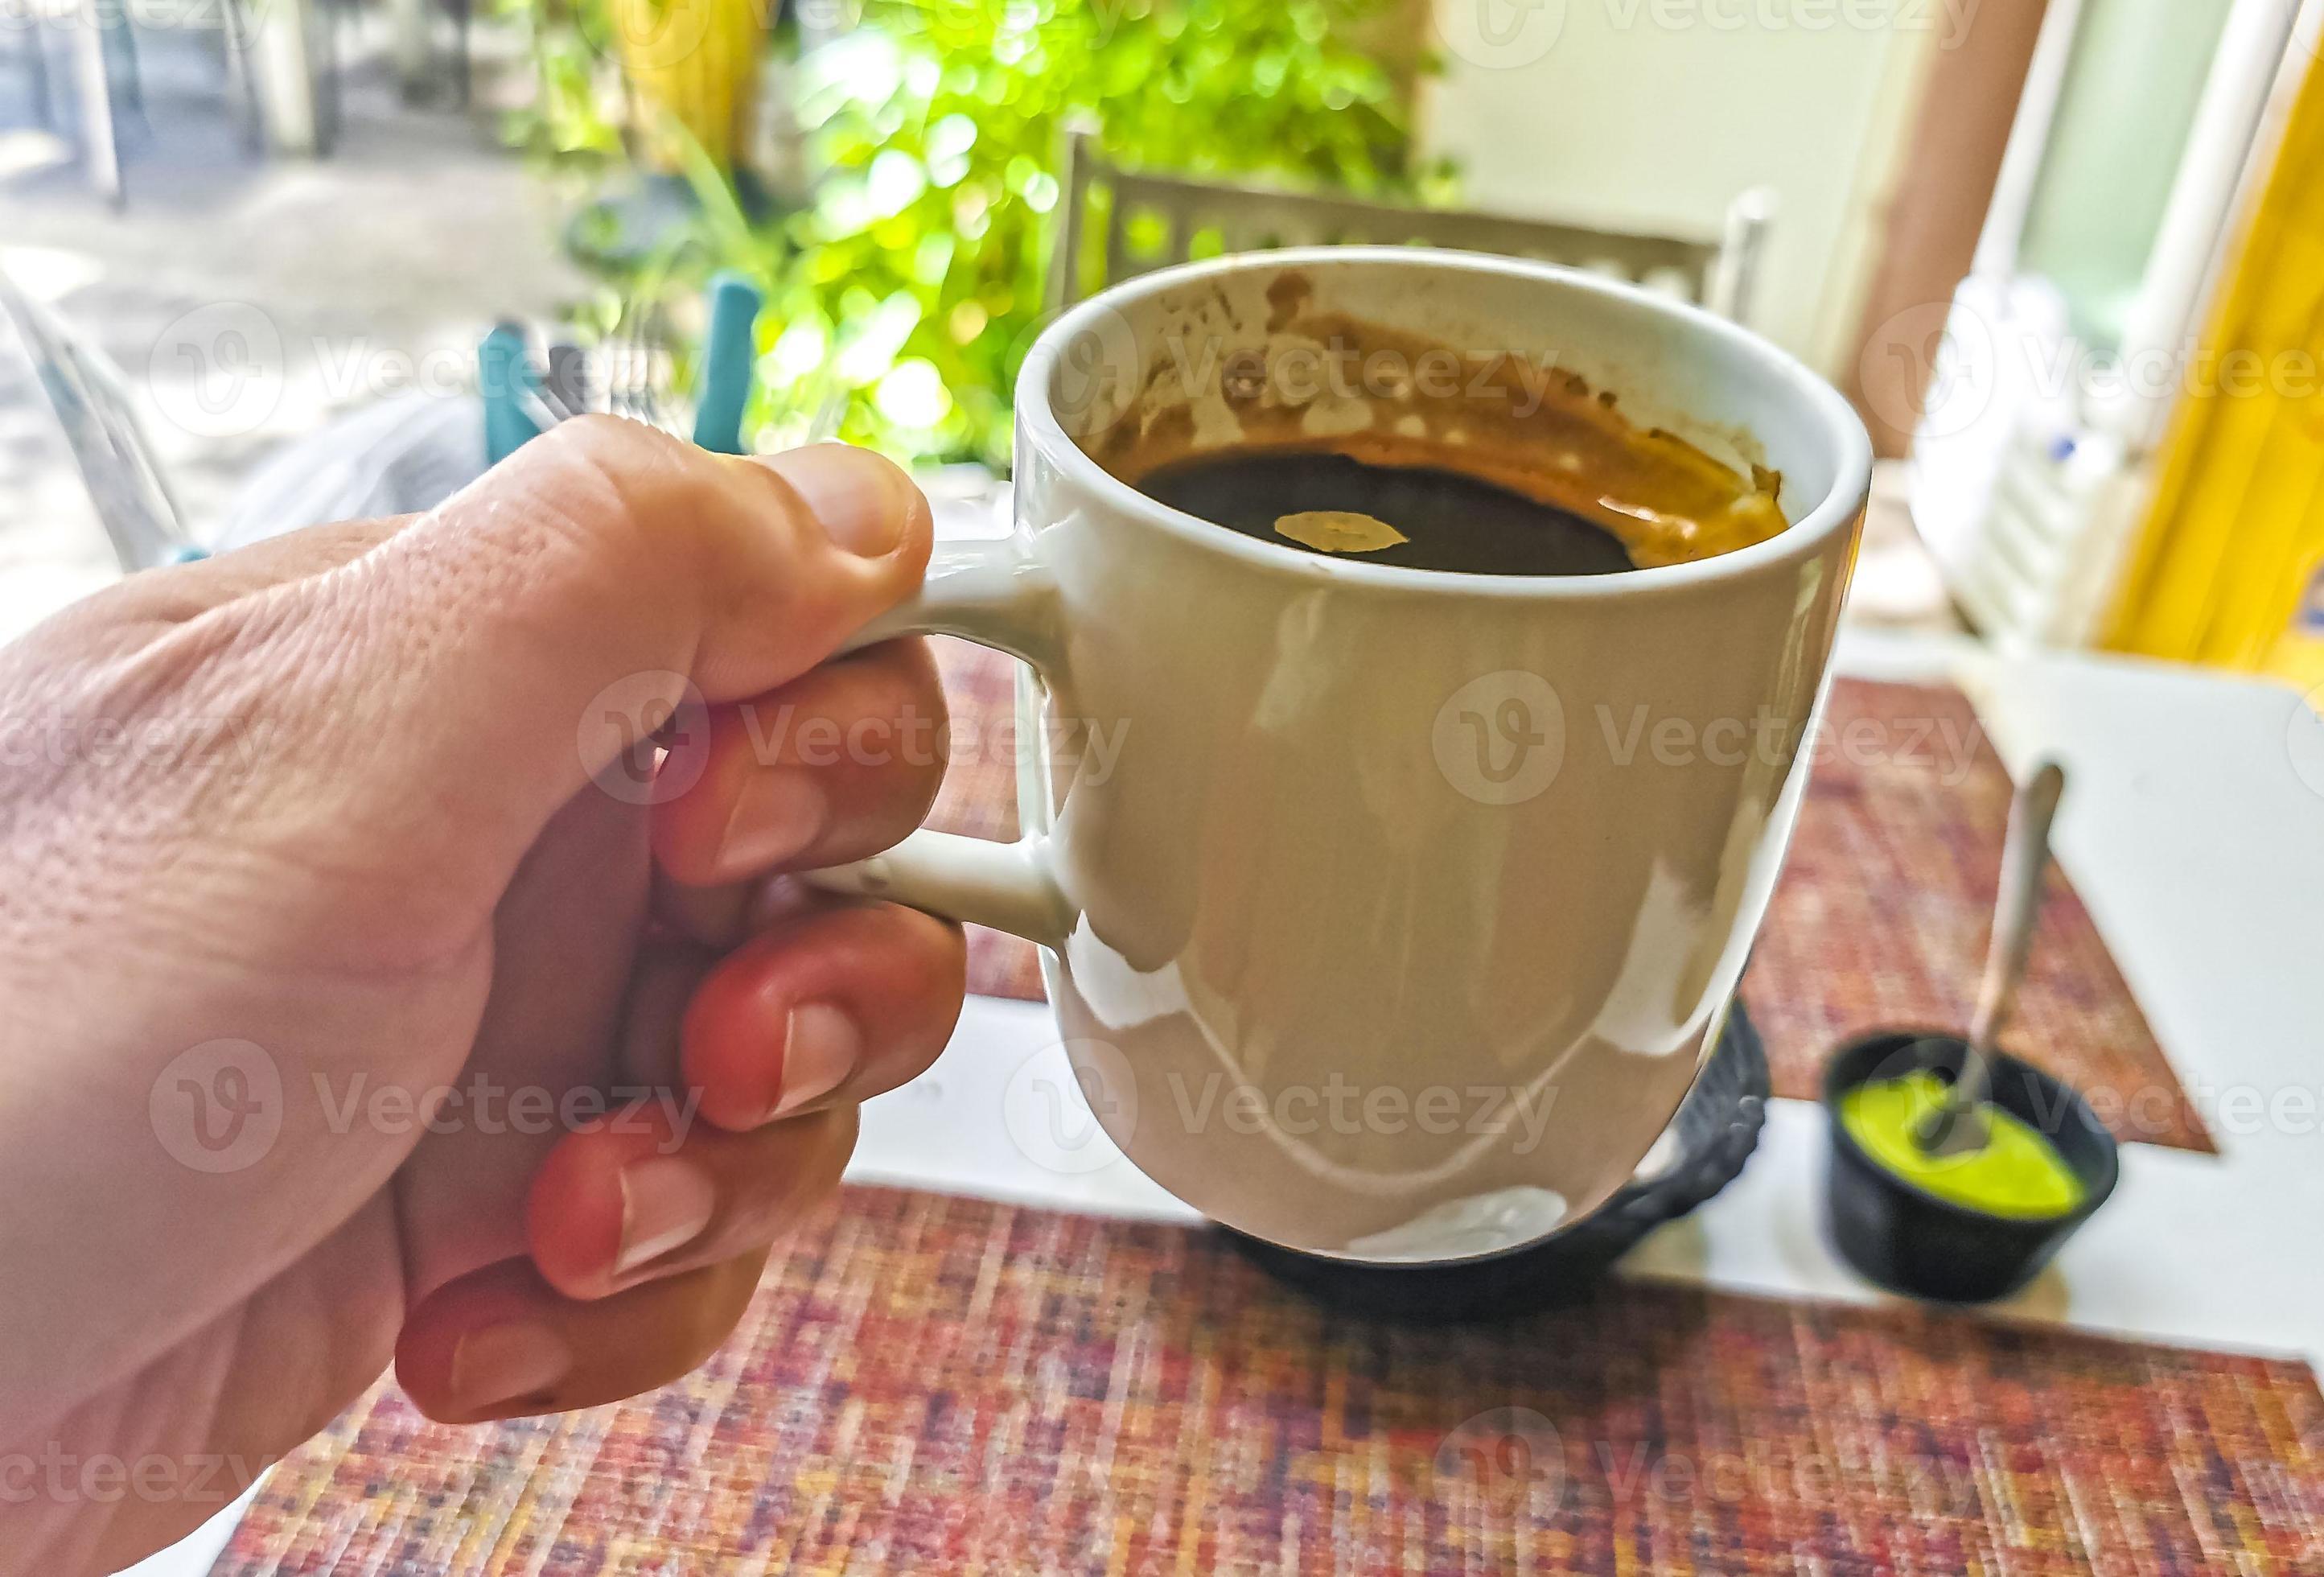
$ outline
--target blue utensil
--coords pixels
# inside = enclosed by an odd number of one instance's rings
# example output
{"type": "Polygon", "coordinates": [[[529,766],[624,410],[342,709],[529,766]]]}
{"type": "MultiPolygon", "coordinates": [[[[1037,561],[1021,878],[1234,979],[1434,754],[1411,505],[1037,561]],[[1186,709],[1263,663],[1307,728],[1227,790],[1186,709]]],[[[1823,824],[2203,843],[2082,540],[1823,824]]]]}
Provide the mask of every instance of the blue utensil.
{"type": "Polygon", "coordinates": [[[518,326],[502,322],[484,337],[478,348],[478,385],[484,410],[485,448],[488,464],[497,464],[543,429],[526,407],[539,404],[539,392],[523,333],[518,326]]]}
{"type": "Polygon", "coordinates": [[[742,417],[752,387],[756,354],[754,324],[764,303],[764,294],[748,280],[730,271],[715,275],[709,288],[710,312],[693,435],[697,446],[715,453],[739,455],[744,452],[741,437],[742,417]]]}

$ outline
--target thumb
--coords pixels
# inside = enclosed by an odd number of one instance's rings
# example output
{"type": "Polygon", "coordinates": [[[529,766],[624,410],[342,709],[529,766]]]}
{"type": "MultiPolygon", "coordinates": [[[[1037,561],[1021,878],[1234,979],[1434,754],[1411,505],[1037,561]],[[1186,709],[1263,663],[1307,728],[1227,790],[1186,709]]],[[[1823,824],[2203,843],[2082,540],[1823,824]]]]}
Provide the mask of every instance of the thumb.
{"type": "Polygon", "coordinates": [[[653,786],[622,777],[654,730],[701,729],[701,706],[748,698],[795,678],[918,586],[931,548],[927,503],[899,467],[868,451],[826,444],[762,459],[713,456],[650,428],[604,417],[562,423],[436,511],[347,563],[235,604],[247,639],[274,649],[279,660],[256,665],[284,687],[269,702],[315,767],[304,792],[268,797],[279,847],[311,845],[327,868],[344,868],[352,846],[381,850],[406,894],[452,905],[478,921],[551,816],[593,779],[641,803],[653,786]]]}

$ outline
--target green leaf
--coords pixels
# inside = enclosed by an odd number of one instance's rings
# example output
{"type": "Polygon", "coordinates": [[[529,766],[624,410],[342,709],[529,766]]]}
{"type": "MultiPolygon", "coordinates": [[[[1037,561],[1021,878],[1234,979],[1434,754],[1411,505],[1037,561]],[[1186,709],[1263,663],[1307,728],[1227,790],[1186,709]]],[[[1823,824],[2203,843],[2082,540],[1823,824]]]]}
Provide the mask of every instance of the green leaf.
{"type": "MultiPolygon", "coordinates": [[[[710,271],[740,266],[768,287],[760,387],[746,420],[770,442],[803,438],[826,399],[845,395],[840,434],[913,459],[1008,461],[1010,378],[1037,327],[1058,185],[1060,135],[1069,115],[1096,113],[1107,157],[1124,165],[1443,198],[1450,189],[1446,167],[1411,160],[1406,106],[1390,73],[1348,42],[1352,31],[1405,0],[862,0],[861,25],[797,62],[790,113],[821,175],[807,209],[751,217],[706,158],[686,161],[696,209],[646,265],[607,265],[607,290],[576,318],[609,333],[622,301],[650,291],[678,321],[689,318],[710,271]]],[[[586,179],[621,178],[620,97],[608,69],[606,0],[500,0],[526,33],[536,86],[532,103],[507,122],[507,133],[543,161],[582,160],[586,179]]],[[[1158,244],[1157,221],[1134,226],[1133,243],[1158,244]]],[[[1218,250],[1213,233],[1191,238],[1196,256],[1218,250]]]]}

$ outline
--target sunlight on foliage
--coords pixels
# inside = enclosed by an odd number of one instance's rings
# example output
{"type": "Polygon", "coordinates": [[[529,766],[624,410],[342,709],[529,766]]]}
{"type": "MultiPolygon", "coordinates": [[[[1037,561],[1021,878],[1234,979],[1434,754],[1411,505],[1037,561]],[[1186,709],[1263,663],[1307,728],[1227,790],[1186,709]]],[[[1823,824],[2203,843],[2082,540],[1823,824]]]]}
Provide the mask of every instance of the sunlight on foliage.
{"type": "MultiPolygon", "coordinates": [[[[1389,73],[1347,41],[1351,27],[1378,14],[1390,0],[866,0],[860,26],[801,59],[788,75],[814,181],[806,205],[752,222],[706,161],[689,168],[699,209],[656,249],[654,288],[683,297],[717,267],[739,268],[765,285],[770,306],[761,326],[760,391],[751,419],[763,446],[798,438],[830,407],[844,403],[840,435],[912,458],[1008,461],[1010,381],[1038,327],[1043,271],[1060,189],[1056,167],[1063,126],[1076,115],[1095,119],[1107,156],[1124,164],[1379,193],[1413,190],[1404,104],[1389,73]]],[[[564,169],[601,154],[606,143],[548,83],[571,88],[576,68],[536,43],[545,97],[517,133],[564,169]]],[[[607,280],[617,295],[642,288],[632,272],[607,280]]]]}

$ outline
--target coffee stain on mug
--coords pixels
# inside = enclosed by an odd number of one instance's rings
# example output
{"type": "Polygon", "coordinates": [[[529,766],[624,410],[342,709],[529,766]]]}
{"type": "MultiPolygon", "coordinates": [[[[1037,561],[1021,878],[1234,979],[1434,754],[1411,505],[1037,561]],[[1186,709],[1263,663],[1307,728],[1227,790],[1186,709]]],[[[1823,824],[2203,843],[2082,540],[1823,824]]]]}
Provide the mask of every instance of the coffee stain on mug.
{"type": "Polygon", "coordinates": [[[1305,314],[1314,293],[1313,282],[1305,273],[1288,270],[1277,275],[1268,285],[1265,293],[1269,310],[1266,325],[1267,332],[1271,335],[1279,334],[1290,324],[1305,314]]]}

